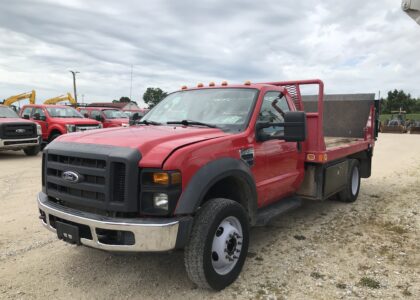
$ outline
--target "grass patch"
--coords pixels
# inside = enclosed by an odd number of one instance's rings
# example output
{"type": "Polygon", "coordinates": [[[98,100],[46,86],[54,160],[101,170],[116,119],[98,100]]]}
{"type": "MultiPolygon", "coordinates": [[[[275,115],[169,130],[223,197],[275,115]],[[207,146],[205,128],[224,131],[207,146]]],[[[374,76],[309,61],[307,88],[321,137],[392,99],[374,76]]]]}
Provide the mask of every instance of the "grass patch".
{"type": "Polygon", "coordinates": [[[312,277],[316,279],[324,279],[325,277],[325,275],[321,274],[320,273],[315,271],[316,272],[313,272],[309,275],[312,277]]]}
{"type": "MultiPolygon", "coordinates": [[[[414,120],[420,120],[420,113],[415,113],[413,114],[407,114],[406,117],[407,119],[414,120]]],[[[383,121],[391,119],[391,114],[384,114],[380,115],[380,120],[383,121]]]]}
{"type": "Polygon", "coordinates": [[[362,277],[359,282],[359,285],[362,286],[367,287],[373,289],[378,289],[380,288],[380,284],[379,281],[376,280],[369,277],[362,277]]]}

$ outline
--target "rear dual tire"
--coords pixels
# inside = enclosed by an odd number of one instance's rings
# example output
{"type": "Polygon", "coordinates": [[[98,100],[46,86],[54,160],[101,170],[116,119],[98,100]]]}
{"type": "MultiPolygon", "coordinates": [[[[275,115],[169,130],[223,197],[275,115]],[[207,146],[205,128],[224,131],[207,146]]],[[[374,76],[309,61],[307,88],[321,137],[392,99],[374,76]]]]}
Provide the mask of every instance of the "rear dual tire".
{"type": "Polygon", "coordinates": [[[353,159],[349,161],[349,170],[348,174],[346,187],[341,191],[338,194],[338,199],[343,202],[347,202],[349,203],[353,202],[357,200],[360,188],[360,184],[361,180],[360,173],[359,164],[358,160],[354,159],[353,159]]]}
{"type": "Polygon", "coordinates": [[[188,244],[185,249],[185,265],[189,278],[198,286],[202,288],[210,288],[216,290],[221,290],[236,280],[240,273],[244,264],[247,255],[249,242],[249,223],[247,214],[243,207],[237,202],[227,199],[218,198],[212,199],[205,203],[198,212],[194,220],[191,236],[188,244]]]}

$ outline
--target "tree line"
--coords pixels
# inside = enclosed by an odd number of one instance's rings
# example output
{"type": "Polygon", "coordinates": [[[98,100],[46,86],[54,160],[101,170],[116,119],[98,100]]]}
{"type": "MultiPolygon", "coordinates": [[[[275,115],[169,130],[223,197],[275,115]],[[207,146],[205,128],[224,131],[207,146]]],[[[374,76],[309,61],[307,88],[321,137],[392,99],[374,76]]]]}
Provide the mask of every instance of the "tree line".
{"type": "Polygon", "coordinates": [[[409,113],[420,113],[420,99],[413,98],[410,93],[406,93],[402,90],[393,89],[395,90],[388,92],[387,98],[382,98],[382,114],[388,114],[394,111],[399,111],[400,109],[409,113]]]}

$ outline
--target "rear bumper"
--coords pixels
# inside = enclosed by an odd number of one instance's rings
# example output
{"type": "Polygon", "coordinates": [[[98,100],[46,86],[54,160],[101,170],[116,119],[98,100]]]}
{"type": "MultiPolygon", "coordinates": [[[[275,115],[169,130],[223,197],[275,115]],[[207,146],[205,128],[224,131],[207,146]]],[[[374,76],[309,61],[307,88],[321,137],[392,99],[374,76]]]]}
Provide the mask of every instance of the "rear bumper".
{"type": "Polygon", "coordinates": [[[34,138],[16,139],[0,139],[0,150],[5,150],[22,149],[27,147],[36,146],[40,144],[40,138],[39,136],[34,138]]]}
{"type": "Polygon", "coordinates": [[[192,217],[174,218],[169,219],[167,218],[146,218],[136,219],[114,218],[88,213],[66,207],[49,200],[47,195],[42,192],[38,194],[37,200],[43,226],[53,232],[57,232],[51,221],[57,219],[70,224],[83,225],[88,227],[91,233],[92,238],[80,237],[80,243],[86,246],[103,250],[112,251],[147,252],[166,251],[182,247],[185,243],[192,221],[192,217]],[[134,235],[134,240],[132,244],[109,244],[99,240],[98,230],[101,231],[106,230],[120,232],[130,232],[134,235]]]}

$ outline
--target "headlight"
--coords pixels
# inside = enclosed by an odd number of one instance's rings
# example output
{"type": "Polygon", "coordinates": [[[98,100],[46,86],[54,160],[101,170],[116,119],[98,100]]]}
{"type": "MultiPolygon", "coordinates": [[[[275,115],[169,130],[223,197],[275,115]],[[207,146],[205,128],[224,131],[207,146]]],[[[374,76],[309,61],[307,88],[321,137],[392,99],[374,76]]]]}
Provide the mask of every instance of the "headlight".
{"type": "Polygon", "coordinates": [[[141,176],[141,185],[139,199],[142,213],[148,215],[169,215],[174,211],[177,202],[181,193],[182,187],[181,183],[182,183],[181,173],[177,171],[159,171],[143,169],[141,176]]]}
{"type": "Polygon", "coordinates": [[[169,200],[168,195],[165,193],[156,193],[154,194],[153,195],[153,206],[158,209],[162,209],[166,211],[168,210],[168,206],[169,200]]]}
{"type": "Polygon", "coordinates": [[[75,132],[76,130],[76,126],[73,124],[66,124],[67,133],[68,132],[75,132]]]}
{"type": "Polygon", "coordinates": [[[37,125],[37,135],[42,135],[42,128],[39,124],[35,124],[37,125]]]}

